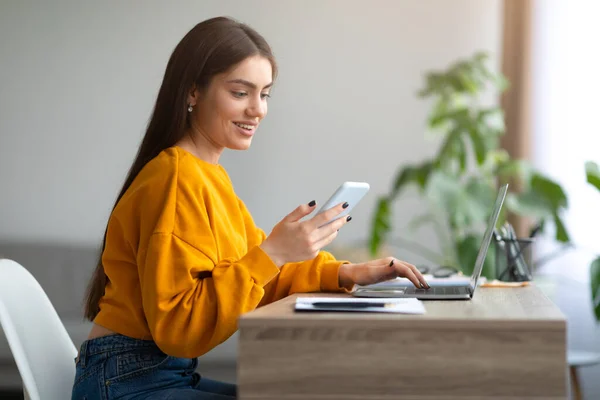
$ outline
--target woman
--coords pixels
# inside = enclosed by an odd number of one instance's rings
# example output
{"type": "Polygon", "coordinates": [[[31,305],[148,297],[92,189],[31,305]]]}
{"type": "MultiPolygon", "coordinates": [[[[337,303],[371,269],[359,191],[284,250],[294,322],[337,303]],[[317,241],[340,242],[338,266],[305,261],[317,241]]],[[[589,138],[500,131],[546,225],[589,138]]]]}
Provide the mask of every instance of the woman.
{"type": "Polygon", "coordinates": [[[391,258],[360,264],[341,262],[320,249],[332,242],[340,228],[351,219],[342,217],[320,229],[322,223],[341,213],[348,204],[342,204],[322,214],[303,221],[315,208],[315,201],[300,206],[279,222],[268,236],[256,226],[244,204],[236,195],[226,171],[217,163],[224,149],[244,150],[248,148],[260,122],[267,114],[267,99],[276,74],[276,64],[270,48],[263,38],[248,26],[226,18],[214,18],[198,24],[179,43],[170,58],[146,134],[110,217],[105,235],[102,254],[88,290],[86,317],[94,323],[88,338],[82,345],[77,360],[72,399],[233,399],[236,395],[235,385],[208,380],[195,373],[199,358],[235,333],[238,316],[296,292],[351,290],[354,284],[369,284],[400,276],[408,277],[416,286],[428,285],[414,266],[391,258]]]}

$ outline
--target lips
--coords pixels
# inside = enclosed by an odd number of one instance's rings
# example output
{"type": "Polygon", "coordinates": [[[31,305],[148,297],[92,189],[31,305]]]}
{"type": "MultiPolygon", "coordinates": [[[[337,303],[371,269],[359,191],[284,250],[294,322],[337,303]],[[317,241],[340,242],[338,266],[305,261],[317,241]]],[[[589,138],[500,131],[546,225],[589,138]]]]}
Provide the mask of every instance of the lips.
{"type": "Polygon", "coordinates": [[[244,123],[234,122],[234,124],[244,129],[249,130],[253,130],[257,127],[256,126],[255,124],[248,124],[244,123]]]}
{"type": "Polygon", "coordinates": [[[233,123],[236,127],[240,133],[246,136],[253,136],[254,133],[258,125],[242,123],[237,122],[233,122],[233,123]]]}

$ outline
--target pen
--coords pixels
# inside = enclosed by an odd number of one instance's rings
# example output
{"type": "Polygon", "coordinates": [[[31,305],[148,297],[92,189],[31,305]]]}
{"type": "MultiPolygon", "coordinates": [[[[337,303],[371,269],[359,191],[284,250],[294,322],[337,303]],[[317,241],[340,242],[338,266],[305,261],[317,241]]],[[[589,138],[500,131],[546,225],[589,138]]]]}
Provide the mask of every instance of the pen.
{"type": "Polygon", "coordinates": [[[359,302],[348,303],[340,302],[315,302],[311,304],[315,307],[341,308],[359,308],[380,307],[384,308],[387,307],[391,307],[395,304],[391,303],[381,303],[359,302]]]}

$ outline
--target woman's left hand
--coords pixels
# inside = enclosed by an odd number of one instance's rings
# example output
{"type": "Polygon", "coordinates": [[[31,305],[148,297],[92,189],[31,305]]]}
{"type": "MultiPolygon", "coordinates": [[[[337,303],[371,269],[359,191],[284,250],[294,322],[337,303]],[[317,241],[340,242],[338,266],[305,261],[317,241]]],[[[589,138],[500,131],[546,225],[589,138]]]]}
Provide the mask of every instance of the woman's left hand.
{"type": "Polygon", "coordinates": [[[339,270],[339,282],[341,287],[349,287],[354,284],[361,285],[367,285],[381,282],[399,277],[403,277],[408,279],[418,288],[430,288],[423,276],[414,265],[405,262],[392,257],[388,257],[359,264],[342,264],[339,270]]]}

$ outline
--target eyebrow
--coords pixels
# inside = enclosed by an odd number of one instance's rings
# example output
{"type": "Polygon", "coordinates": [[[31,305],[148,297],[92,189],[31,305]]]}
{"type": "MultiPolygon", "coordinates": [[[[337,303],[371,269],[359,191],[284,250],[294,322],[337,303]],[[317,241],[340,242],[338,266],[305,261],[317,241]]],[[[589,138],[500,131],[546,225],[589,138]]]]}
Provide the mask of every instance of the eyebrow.
{"type": "MultiPolygon", "coordinates": [[[[227,81],[227,83],[236,83],[241,84],[248,87],[253,89],[257,89],[257,85],[249,81],[242,79],[235,79],[227,81]]],[[[273,84],[273,82],[272,82],[268,84],[262,89],[265,89],[270,88],[273,84]]]]}

